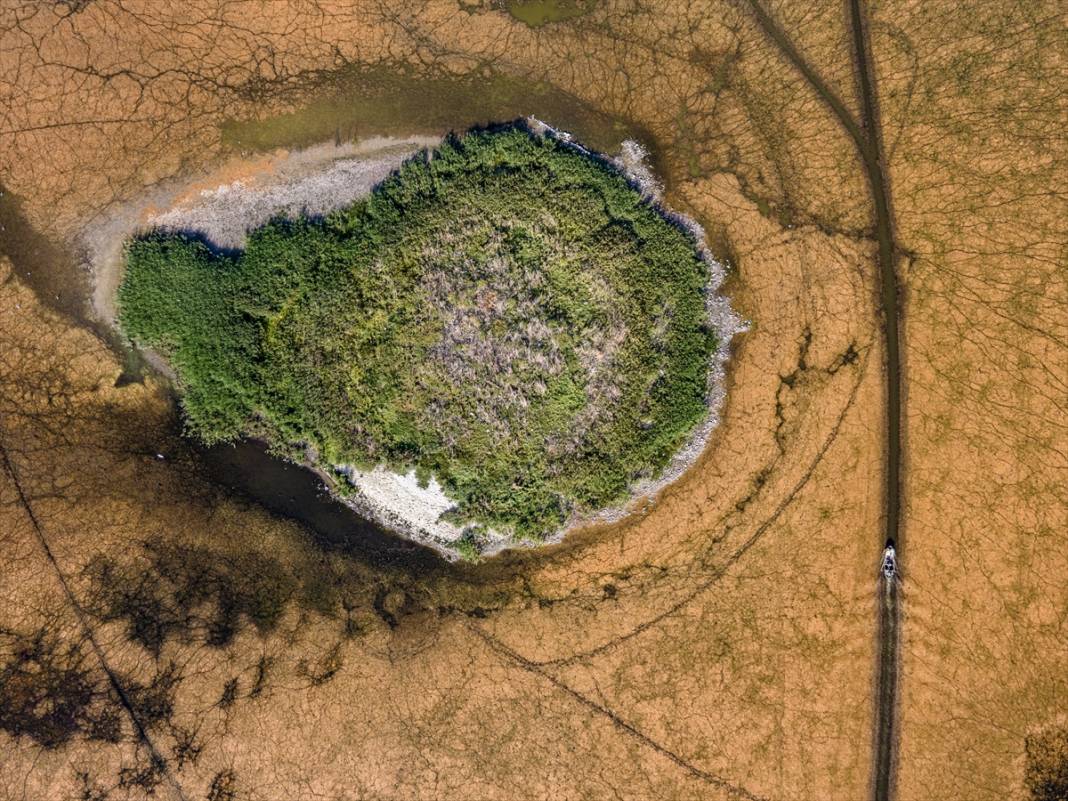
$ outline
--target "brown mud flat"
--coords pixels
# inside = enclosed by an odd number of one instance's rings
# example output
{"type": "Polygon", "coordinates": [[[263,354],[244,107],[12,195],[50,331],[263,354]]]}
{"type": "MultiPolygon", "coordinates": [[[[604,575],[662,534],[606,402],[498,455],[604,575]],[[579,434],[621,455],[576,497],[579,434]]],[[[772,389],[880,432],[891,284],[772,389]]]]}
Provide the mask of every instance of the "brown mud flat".
{"type": "Polygon", "coordinates": [[[894,240],[894,227],[881,138],[881,123],[877,111],[875,77],[870,55],[869,27],[860,0],[849,1],[849,26],[853,43],[852,52],[861,111],[856,117],[796,48],[788,35],[766,12],[760,3],[753,0],[750,5],[761,27],[831,111],[853,141],[869,186],[877,252],[876,258],[885,362],[885,443],[883,536],[878,539],[896,552],[895,566],[889,577],[880,581],[886,590],[878,604],[876,650],[874,753],[872,781],[874,801],[887,801],[893,794],[897,730],[901,609],[896,572],[900,567],[903,550],[901,511],[903,502],[902,397],[905,384],[901,359],[901,316],[899,300],[901,290],[896,269],[901,256],[894,240]]]}
{"type": "MultiPolygon", "coordinates": [[[[20,241],[4,240],[0,294],[0,440],[8,461],[0,479],[0,711],[0,798],[274,798],[320,795],[354,798],[864,798],[871,793],[877,551],[885,513],[885,375],[870,191],[849,135],[743,6],[731,4],[599,5],[582,16],[532,29],[488,3],[439,2],[353,10],[191,4],[177,20],[155,6],[94,1],[0,11],[0,182],[19,198],[20,241]],[[473,569],[426,564],[410,553],[361,548],[325,534],[327,522],[297,523],[220,486],[178,431],[170,396],[152,379],[117,382],[127,366],[43,287],[76,287],[77,266],[34,245],[70,238],[77,221],[117,206],[151,186],[255,147],[410,131],[429,133],[534,113],[603,150],[638,131],[668,181],[668,203],[697,217],[734,268],[729,293],[753,328],[735,346],[723,421],[700,462],[641,517],[581,532],[542,553],[509,555],[473,569]]],[[[1064,159],[1057,8],[985,6],[971,14],[895,2],[865,9],[899,246],[908,376],[904,523],[909,533],[895,798],[1026,799],[1055,765],[1066,687],[1063,395],[1067,384],[1055,196],[1064,159]]],[[[847,8],[767,9],[850,112],[861,115],[847,8]]]]}

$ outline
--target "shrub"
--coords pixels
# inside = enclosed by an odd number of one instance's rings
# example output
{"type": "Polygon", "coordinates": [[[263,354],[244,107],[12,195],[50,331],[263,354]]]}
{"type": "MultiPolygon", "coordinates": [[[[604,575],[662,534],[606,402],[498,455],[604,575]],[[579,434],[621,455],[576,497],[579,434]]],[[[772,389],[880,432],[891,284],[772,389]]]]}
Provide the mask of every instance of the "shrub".
{"type": "Polygon", "coordinates": [[[310,442],[325,463],[379,464],[436,478],[456,504],[456,521],[513,530],[520,537],[541,537],[558,528],[572,512],[598,509],[623,499],[632,481],[661,469],[706,413],[706,379],[715,342],[704,306],[708,272],[691,239],[640,196],[617,171],[565,144],[515,127],[451,138],[433,152],[408,161],[370,196],[321,220],[276,220],[251,233],[246,250],[238,256],[217,255],[195,237],[157,232],[127,244],[127,271],[119,293],[120,323],[131,339],[166,356],[177,373],[188,428],[207,443],[259,435],[283,449],[310,442]]]}

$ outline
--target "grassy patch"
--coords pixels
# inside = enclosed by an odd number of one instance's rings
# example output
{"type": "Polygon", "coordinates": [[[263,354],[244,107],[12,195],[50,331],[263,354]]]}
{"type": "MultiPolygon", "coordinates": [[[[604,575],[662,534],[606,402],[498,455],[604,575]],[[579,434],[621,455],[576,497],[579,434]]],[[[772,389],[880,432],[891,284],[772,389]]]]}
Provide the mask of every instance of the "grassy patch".
{"type": "Polygon", "coordinates": [[[661,469],[705,414],[706,377],[715,339],[704,312],[707,271],[689,236],[668,222],[614,171],[550,138],[512,128],[451,139],[425,158],[409,161],[371,196],[321,220],[277,220],[253,232],[243,254],[220,256],[192,237],[156,234],[128,243],[126,276],[120,289],[120,322],[130,338],[167,356],[179,376],[188,428],[208,443],[258,435],[286,450],[310,444],[323,462],[377,465],[435,476],[457,505],[450,516],[455,522],[485,524],[536,539],[558,528],[574,510],[595,510],[622,499],[632,481],[661,469]]]}

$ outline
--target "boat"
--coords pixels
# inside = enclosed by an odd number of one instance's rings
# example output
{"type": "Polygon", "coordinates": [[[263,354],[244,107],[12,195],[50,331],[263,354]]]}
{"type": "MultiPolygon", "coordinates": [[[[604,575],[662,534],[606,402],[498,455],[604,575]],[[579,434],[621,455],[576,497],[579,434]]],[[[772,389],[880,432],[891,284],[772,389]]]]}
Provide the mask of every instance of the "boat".
{"type": "Polygon", "coordinates": [[[883,553],[881,568],[882,575],[888,580],[892,580],[897,575],[896,558],[896,553],[894,545],[892,541],[888,541],[883,553]]]}

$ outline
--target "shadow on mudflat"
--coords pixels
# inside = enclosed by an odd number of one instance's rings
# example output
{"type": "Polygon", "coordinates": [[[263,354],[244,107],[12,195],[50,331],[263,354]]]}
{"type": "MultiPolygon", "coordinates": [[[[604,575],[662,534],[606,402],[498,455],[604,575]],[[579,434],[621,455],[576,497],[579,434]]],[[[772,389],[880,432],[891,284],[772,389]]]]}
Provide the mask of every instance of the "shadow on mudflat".
{"type": "Polygon", "coordinates": [[[1063,801],[1068,798],[1068,727],[1050,728],[1038,734],[1028,736],[1025,741],[1025,748],[1027,759],[1025,782],[1033,801],[1063,801]]]}

